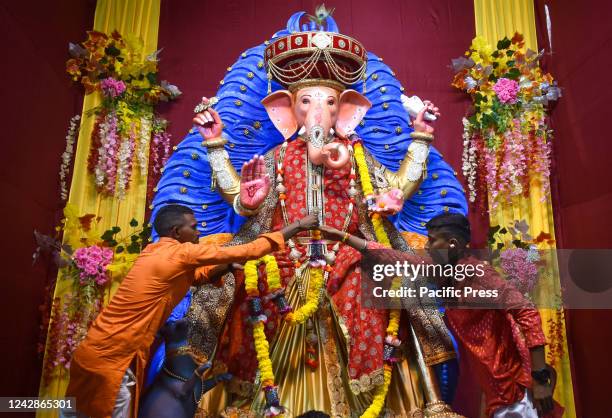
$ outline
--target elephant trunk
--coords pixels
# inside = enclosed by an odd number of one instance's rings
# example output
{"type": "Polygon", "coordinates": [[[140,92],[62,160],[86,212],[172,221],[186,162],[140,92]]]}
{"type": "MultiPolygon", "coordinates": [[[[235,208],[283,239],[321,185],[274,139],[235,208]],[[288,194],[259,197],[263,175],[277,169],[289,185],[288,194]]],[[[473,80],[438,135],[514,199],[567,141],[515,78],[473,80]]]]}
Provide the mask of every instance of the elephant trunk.
{"type": "Polygon", "coordinates": [[[329,143],[324,145],[324,141],[326,132],[322,127],[317,125],[311,128],[308,140],[308,155],[309,159],[313,164],[318,165],[324,164],[327,168],[334,169],[338,169],[344,166],[348,163],[350,156],[347,148],[343,144],[336,142],[329,143]]]}

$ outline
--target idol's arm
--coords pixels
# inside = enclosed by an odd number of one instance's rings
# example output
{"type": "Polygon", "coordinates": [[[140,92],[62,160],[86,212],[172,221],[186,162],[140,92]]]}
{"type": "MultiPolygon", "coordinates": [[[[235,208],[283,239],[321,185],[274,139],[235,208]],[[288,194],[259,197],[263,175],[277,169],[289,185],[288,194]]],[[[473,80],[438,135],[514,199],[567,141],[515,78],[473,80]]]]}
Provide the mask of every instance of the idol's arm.
{"type": "Polygon", "coordinates": [[[409,146],[405,156],[397,172],[384,168],[383,174],[388,185],[388,189],[397,189],[401,191],[404,200],[409,199],[418,189],[423,180],[426,176],[427,170],[427,165],[426,165],[430,144],[433,139],[433,135],[426,133],[418,132],[414,132],[410,134],[413,140],[409,146]]]}
{"type": "Polygon", "coordinates": [[[219,187],[219,193],[228,204],[233,205],[236,199],[240,194],[240,177],[231,163],[229,156],[224,146],[228,141],[224,138],[221,137],[209,140],[206,140],[203,144],[208,148],[208,157],[212,172],[213,179],[213,183],[219,187]]]}

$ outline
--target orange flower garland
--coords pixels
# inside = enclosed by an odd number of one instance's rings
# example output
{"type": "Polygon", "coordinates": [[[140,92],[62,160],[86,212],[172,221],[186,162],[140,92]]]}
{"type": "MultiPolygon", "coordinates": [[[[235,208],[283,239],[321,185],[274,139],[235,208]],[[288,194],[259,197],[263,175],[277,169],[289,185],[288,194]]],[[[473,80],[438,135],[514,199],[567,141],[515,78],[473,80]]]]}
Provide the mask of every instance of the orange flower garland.
{"type": "MultiPolygon", "coordinates": [[[[392,358],[385,359],[384,370],[384,383],[375,389],[374,396],[371,404],[361,416],[363,418],[375,418],[379,416],[384,406],[392,374],[392,358]]],[[[354,144],[354,152],[364,195],[369,196],[374,195],[374,191],[365,159],[364,149],[360,141],[354,144]]],[[[393,310],[390,312],[389,323],[387,329],[386,346],[392,347],[399,345],[397,334],[399,328],[400,314],[400,310],[393,310]]],[[[386,233],[380,214],[376,213],[371,215],[376,237],[378,242],[388,247],[392,247],[390,241],[386,233]]]]}

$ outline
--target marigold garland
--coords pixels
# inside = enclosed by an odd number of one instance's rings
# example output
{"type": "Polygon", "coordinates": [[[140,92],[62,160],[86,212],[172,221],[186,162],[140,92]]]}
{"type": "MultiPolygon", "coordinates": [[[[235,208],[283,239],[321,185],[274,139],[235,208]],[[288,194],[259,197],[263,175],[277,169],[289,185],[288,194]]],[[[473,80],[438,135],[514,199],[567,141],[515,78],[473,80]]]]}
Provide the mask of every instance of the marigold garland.
{"type": "Polygon", "coordinates": [[[315,313],[318,308],[321,290],[324,282],[323,270],[320,268],[309,268],[310,276],[310,283],[307,296],[306,301],[302,306],[293,312],[288,313],[285,317],[286,321],[292,324],[303,324],[309,317],[315,313]]]}
{"type": "MultiPolygon", "coordinates": [[[[374,191],[368,170],[362,143],[358,142],[354,144],[354,153],[358,169],[363,192],[365,197],[374,195],[374,191]]],[[[373,213],[371,219],[378,242],[388,247],[392,247],[385,230],[381,215],[378,213],[373,213]]]]}
{"type": "Polygon", "coordinates": [[[253,335],[255,342],[255,347],[261,378],[264,386],[274,385],[274,374],[272,368],[272,364],[269,355],[269,345],[264,330],[264,325],[263,321],[259,321],[253,324],[253,335]]]}
{"type": "MultiPolygon", "coordinates": [[[[363,418],[374,418],[378,417],[383,409],[391,380],[392,372],[392,364],[395,360],[391,357],[385,360],[384,369],[384,383],[375,389],[374,396],[371,404],[361,416],[363,418]]],[[[374,191],[373,187],[366,163],[364,151],[361,142],[354,143],[354,153],[359,172],[363,192],[366,197],[374,195],[374,191]]],[[[400,310],[391,310],[389,318],[389,323],[386,331],[387,333],[386,344],[390,347],[399,345],[397,334],[399,328],[400,314],[400,310]]],[[[381,215],[375,212],[372,216],[372,222],[377,241],[387,247],[392,246],[384,228],[381,215]]]]}
{"type": "Polygon", "coordinates": [[[269,354],[269,344],[266,337],[264,324],[267,318],[261,312],[261,303],[259,296],[258,281],[259,283],[258,267],[262,262],[265,263],[268,283],[268,288],[270,292],[277,291],[281,289],[280,272],[274,255],[267,255],[257,260],[253,260],[246,263],[244,268],[245,280],[245,289],[248,295],[251,299],[251,311],[252,315],[254,345],[264,392],[266,399],[266,416],[281,416],[285,409],[279,405],[279,401],[277,389],[275,385],[272,364],[269,354]]]}

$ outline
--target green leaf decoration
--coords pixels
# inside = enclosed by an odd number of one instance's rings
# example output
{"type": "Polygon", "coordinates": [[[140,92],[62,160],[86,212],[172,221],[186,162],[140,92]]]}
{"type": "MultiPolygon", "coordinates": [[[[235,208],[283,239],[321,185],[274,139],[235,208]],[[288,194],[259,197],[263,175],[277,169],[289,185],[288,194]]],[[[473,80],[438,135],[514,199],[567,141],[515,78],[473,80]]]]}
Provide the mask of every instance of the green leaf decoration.
{"type": "Polygon", "coordinates": [[[134,218],[130,221],[129,225],[132,227],[137,227],[139,224],[139,222],[134,218]]]}
{"type": "Polygon", "coordinates": [[[506,51],[506,55],[509,57],[511,57],[515,52],[516,51],[510,49],[506,51]]]}
{"type": "Polygon", "coordinates": [[[121,253],[126,249],[122,246],[118,246],[115,248],[115,252],[117,253],[121,253]]]}
{"type": "Polygon", "coordinates": [[[118,242],[116,240],[112,239],[113,240],[107,241],[107,243],[110,247],[114,247],[117,246],[118,242]]]}
{"type": "Polygon", "coordinates": [[[149,72],[146,76],[149,82],[154,85],[155,84],[157,84],[157,78],[155,73],[149,72]]]}
{"type": "Polygon", "coordinates": [[[112,230],[114,234],[116,234],[121,231],[121,228],[117,226],[113,226],[115,227],[112,227],[112,230]]]}
{"type": "Polygon", "coordinates": [[[503,76],[506,78],[515,80],[519,78],[521,74],[519,69],[517,68],[512,68],[503,76]]]}
{"type": "Polygon", "coordinates": [[[140,253],[141,249],[141,248],[138,242],[134,242],[127,246],[127,252],[130,254],[136,254],[140,253]]]}
{"type": "Polygon", "coordinates": [[[511,43],[511,40],[506,37],[505,36],[502,40],[498,41],[497,45],[497,49],[500,50],[506,49],[510,47],[511,43]]]}
{"type": "Polygon", "coordinates": [[[114,232],[111,230],[107,230],[102,234],[101,239],[108,242],[112,240],[114,236],[114,232]]]}
{"type": "Polygon", "coordinates": [[[105,53],[108,55],[115,56],[115,57],[120,55],[121,51],[113,45],[111,45],[106,48],[105,49],[105,53]]]}

